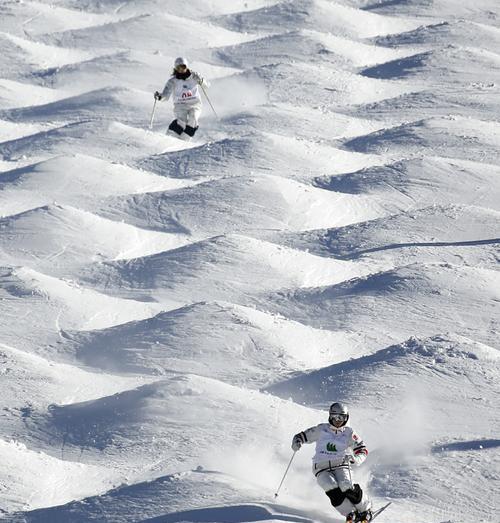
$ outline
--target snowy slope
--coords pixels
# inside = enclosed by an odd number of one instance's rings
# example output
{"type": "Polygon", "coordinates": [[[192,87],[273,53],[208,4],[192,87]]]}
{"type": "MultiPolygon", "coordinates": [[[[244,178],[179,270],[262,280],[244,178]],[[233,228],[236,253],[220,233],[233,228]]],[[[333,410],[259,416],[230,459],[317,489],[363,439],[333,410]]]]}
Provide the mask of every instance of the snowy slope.
{"type": "Polygon", "coordinates": [[[500,8],[497,1],[259,0],[7,0],[0,5],[0,341],[0,520],[11,523],[342,522],[310,473],[310,446],[298,452],[277,500],[273,496],[291,456],[291,435],[326,419],[326,410],[332,401],[345,401],[370,450],[369,460],[355,474],[376,507],[391,500],[392,506],[376,523],[465,523],[498,520],[500,481],[499,440],[500,196],[500,8]],[[191,143],[165,134],[172,117],[170,102],[157,105],[153,128],[149,128],[154,91],[162,88],[179,54],[212,83],[209,92],[217,116],[205,99],[199,132],[191,143]]]}

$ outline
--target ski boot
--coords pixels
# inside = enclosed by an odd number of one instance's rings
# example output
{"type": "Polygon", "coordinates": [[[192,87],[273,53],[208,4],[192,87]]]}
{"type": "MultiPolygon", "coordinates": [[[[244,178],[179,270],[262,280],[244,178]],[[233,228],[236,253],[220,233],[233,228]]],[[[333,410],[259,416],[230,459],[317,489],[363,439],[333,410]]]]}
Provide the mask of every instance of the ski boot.
{"type": "Polygon", "coordinates": [[[372,512],[369,508],[367,511],[360,513],[358,513],[356,522],[363,523],[368,523],[372,520],[373,514],[372,516],[372,512]]]}
{"type": "Polygon", "coordinates": [[[372,514],[371,510],[367,510],[367,511],[361,513],[357,512],[352,512],[347,515],[346,519],[346,523],[369,523],[372,519],[372,514]]]}

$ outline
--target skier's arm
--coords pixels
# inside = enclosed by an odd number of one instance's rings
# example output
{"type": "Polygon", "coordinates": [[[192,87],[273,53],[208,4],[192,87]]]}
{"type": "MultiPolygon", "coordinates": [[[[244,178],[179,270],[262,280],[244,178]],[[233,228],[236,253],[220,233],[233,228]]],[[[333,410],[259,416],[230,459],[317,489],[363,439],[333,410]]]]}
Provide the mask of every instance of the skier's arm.
{"type": "Polygon", "coordinates": [[[163,89],[162,93],[156,92],[155,93],[155,99],[160,100],[158,101],[164,100],[168,100],[173,92],[174,80],[173,78],[170,78],[165,85],[164,89],[163,89]]]}
{"type": "Polygon", "coordinates": [[[209,83],[198,73],[194,71],[192,71],[192,75],[196,82],[201,86],[207,88],[209,87],[209,83]]]}
{"type": "Polygon", "coordinates": [[[352,449],[352,455],[350,458],[351,462],[357,465],[361,465],[365,461],[368,454],[368,451],[362,439],[357,433],[353,431],[352,434],[351,441],[350,445],[352,449]]]}
{"type": "Polygon", "coordinates": [[[317,426],[307,429],[295,435],[292,440],[292,449],[297,452],[304,443],[312,443],[317,441],[320,432],[317,426]]]}

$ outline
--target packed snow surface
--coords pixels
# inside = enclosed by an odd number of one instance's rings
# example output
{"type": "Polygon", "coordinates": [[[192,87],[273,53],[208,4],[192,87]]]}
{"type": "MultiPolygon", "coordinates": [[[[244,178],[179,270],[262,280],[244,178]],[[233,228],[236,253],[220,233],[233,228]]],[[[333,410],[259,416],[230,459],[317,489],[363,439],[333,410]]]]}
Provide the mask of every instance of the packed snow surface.
{"type": "Polygon", "coordinates": [[[0,398],[0,520],[12,523],[156,523],[343,522],[309,472],[312,448],[305,446],[296,456],[277,499],[274,495],[291,457],[290,440],[295,433],[326,420],[326,410],[333,401],[344,401],[370,452],[366,462],[352,473],[376,507],[393,502],[376,523],[494,523],[500,512],[500,357],[498,340],[500,312],[500,8],[498,0],[21,0],[0,1],[0,398]],[[162,89],[180,55],[211,83],[194,140],[181,141],[165,132],[172,118],[171,102],[156,104],[151,127],[154,91],[162,89]]]}

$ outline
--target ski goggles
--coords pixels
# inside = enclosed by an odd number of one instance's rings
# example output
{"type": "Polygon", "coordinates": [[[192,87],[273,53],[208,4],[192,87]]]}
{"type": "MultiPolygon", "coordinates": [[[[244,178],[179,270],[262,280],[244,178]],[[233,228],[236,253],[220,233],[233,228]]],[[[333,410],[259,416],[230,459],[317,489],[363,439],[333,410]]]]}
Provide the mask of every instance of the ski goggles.
{"type": "Polygon", "coordinates": [[[340,423],[342,422],[346,422],[348,418],[349,417],[345,414],[331,414],[329,417],[330,422],[340,423]]]}
{"type": "Polygon", "coordinates": [[[175,70],[181,72],[179,71],[183,71],[187,70],[187,66],[184,64],[179,64],[175,66],[175,70]]]}

